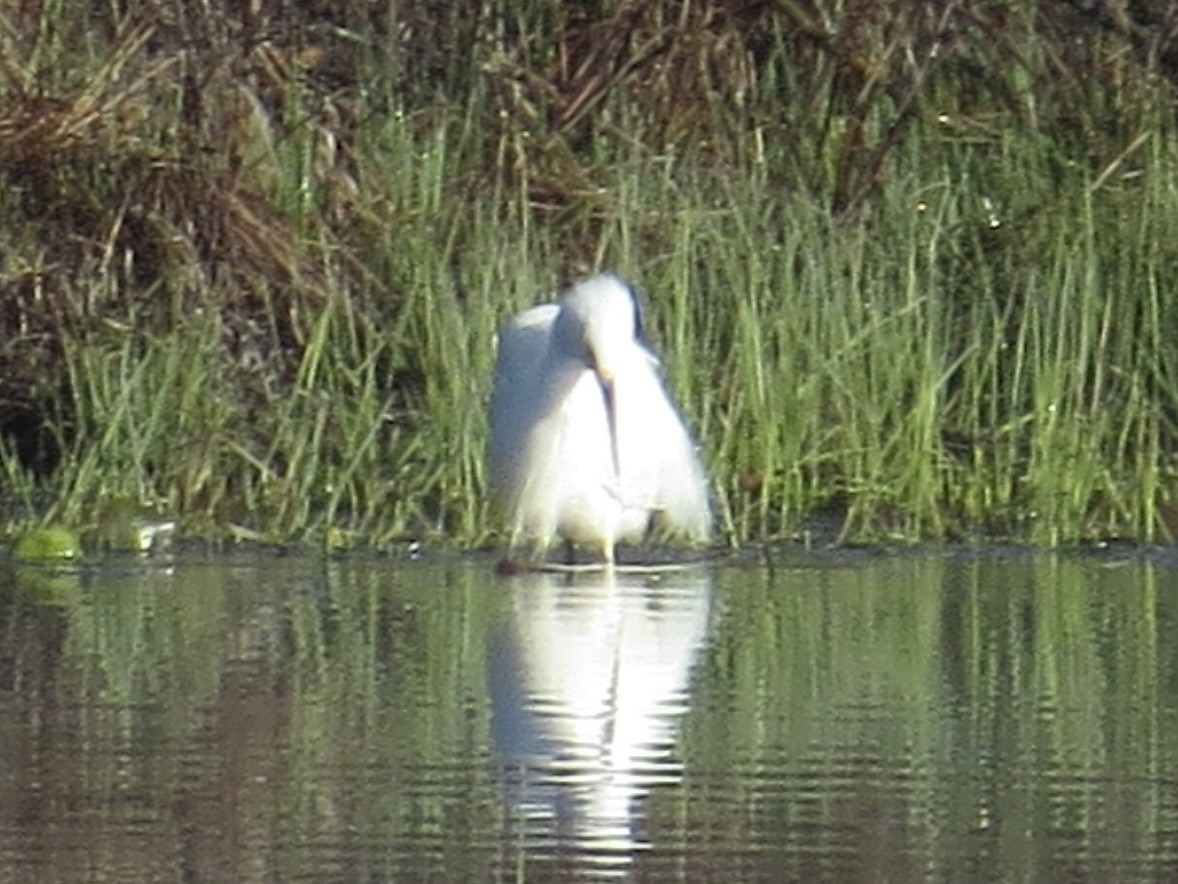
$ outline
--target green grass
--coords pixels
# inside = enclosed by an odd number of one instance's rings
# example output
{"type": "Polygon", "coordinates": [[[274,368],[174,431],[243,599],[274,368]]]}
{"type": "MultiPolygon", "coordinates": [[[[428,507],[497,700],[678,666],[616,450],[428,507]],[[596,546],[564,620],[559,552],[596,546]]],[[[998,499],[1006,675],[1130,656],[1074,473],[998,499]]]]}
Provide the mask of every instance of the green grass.
{"type": "MultiPolygon", "coordinates": [[[[1003,146],[1010,163],[985,192],[955,174],[954,162],[930,151],[918,177],[896,178],[864,216],[840,225],[803,200],[784,201],[756,177],[678,182],[653,195],[668,250],[638,263],[659,268],[645,282],[663,298],[669,373],[701,431],[721,498],[723,522],[737,542],[792,532],[814,506],[837,499],[847,507],[846,536],[877,537],[1012,535],[1052,543],[1112,535],[1145,538],[1159,534],[1158,509],[1172,493],[1173,461],[1160,441],[1173,436],[1172,358],[1157,323],[1168,314],[1159,273],[1174,260],[1164,230],[1175,183],[1167,162],[1148,168],[1138,181],[1106,193],[1077,173],[1071,181],[1074,205],[1018,216],[1019,202],[1059,201],[1039,172],[1033,144],[1003,146]]],[[[652,216],[650,202],[618,209],[624,218],[652,216]]]]}
{"type": "MultiPolygon", "coordinates": [[[[705,83],[690,54],[718,52],[737,32],[671,42],[660,73],[641,65],[599,95],[594,79],[540,82],[555,56],[538,50],[523,60],[489,47],[511,31],[470,31],[486,77],[453,62],[437,73],[453,85],[448,102],[362,55],[351,105],[294,76],[280,99],[219,58],[171,58],[137,30],[108,46],[62,27],[11,68],[75,101],[38,136],[64,160],[29,177],[38,142],[12,141],[0,164],[10,190],[0,203],[0,291],[9,310],[0,399],[0,492],[8,530],[50,518],[85,527],[105,500],[133,498],[178,515],[188,535],[321,542],[331,534],[382,547],[412,539],[462,546],[496,541],[485,503],[482,459],[495,327],[515,310],[552,294],[573,270],[613,266],[645,293],[651,335],[713,476],[721,540],[737,545],[805,535],[815,512],[839,515],[844,540],[1012,537],[1053,544],[1112,537],[1166,538],[1174,507],[1178,357],[1169,339],[1178,317],[1167,285],[1178,262],[1175,145],[1168,123],[1132,78],[1061,82],[1036,79],[1054,64],[1032,22],[963,48],[988,64],[987,92],[973,93],[972,73],[929,57],[913,82],[879,22],[854,20],[855,61],[878,58],[877,79],[848,82],[828,57],[803,78],[784,11],[759,23],[765,53],[756,69],[733,64],[705,83]],[[185,107],[176,78],[185,64],[208,64],[200,103],[185,107]],[[558,122],[575,97],[593,105],[580,122],[558,122]],[[1090,124],[1086,139],[1057,109],[1063,101],[1090,124]],[[65,68],[97,72],[86,86],[65,75],[65,68]]],[[[547,35],[576,24],[521,12],[511,25],[547,35]]],[[[915,42],[925,24],[879,6],[871,15],[895,15],[915,42]]],[[[10,75],[8,97],[35,105],[10,75]]]]}

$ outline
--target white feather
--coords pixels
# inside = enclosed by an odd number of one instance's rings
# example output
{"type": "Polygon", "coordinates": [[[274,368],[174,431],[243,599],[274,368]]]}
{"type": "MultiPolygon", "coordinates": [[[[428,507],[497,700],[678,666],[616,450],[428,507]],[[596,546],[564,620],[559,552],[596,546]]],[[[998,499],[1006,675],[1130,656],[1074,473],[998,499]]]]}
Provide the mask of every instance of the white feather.
{"type": "Polygon", "coordinates": [[[597,548],[612,563],[615,542],[643,540],[654,518],[661,530],[698,543],[707,540],[711,525],[707,480],[690,434],[665,388],[657,359],[638,338],[637,305],[632,290],[614,275],[602,274],[572,286],[557,304],[538,305],[519,314],[501,330],[491,406],[488,460],[492,498],[510,526],[512,546],[527,543],[540,554],[558,537],[597,548]],[[612,390],[615,438],[611,438],[608,390],[612,390]]]}

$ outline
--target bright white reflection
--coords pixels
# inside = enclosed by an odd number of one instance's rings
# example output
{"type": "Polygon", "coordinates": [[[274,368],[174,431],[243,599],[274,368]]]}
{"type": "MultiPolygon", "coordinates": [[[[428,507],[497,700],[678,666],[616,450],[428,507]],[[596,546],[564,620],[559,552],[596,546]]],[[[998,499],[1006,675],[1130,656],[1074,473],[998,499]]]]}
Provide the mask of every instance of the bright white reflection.
{"type": "Polygon", "coordinates": [[[624,870],[634,849],[641,848],[638,801],[656,783],[678,781],[682,766],[673,753],[679,717],[688,710],[690,671],[707,632],[711,575],[704,569],[660,573],[657,578],[623,573],[579,575],[526,574],[506,583],[513,595],[509,621],[492,647],[489,665],[496,745],[500,751],[513,823],[529,849],[543,851],[543,846],[573,848],[581,859],[604,870],[624,870]]]}

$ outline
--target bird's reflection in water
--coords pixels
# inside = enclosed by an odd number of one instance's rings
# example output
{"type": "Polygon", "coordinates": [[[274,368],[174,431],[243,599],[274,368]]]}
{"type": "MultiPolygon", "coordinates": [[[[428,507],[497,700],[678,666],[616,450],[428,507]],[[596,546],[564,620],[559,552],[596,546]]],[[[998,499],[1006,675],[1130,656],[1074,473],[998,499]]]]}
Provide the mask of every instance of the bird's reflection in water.
{"type": "Polygon", "coordinates": [[[638,801],[654,784],[678,781],[682,770],[674,751],[678,720],[687,710],[691,668],[707,633],[711,575],[702,568],[661,573],[657,578],[623,573],[580,575],[526,574],[507,583],[513,595],[509,621],[491,646],[490,673],[494,736],[500,754],[514,839],[534,854],[573,855],[599,871],[624,873],[634,850],[644,846],[638,801]]]}

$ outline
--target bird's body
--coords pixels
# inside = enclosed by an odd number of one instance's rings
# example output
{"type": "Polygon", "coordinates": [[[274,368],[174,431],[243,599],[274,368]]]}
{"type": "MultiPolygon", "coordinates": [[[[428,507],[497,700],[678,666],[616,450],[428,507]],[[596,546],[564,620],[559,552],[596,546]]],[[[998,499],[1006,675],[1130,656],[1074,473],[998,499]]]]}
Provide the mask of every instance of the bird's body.
{"type": "Polygon", "coordinates": [[[542,304],[520,313],[501,330],[490,414],[489,472],[492,497],[510,527],[512,545],[527,543],[540,554],[557,538],[599,549],[607,563],[612,563],[616,542],[642,540],[653,523],[662,531],[698,542],[709,537],[711,518],[706,477],[691,438],[664,387],[657,359],[642,341],[638,305],[632,290],[614,275],[602,274],[574,285],[557,304],[542,304]]]}

